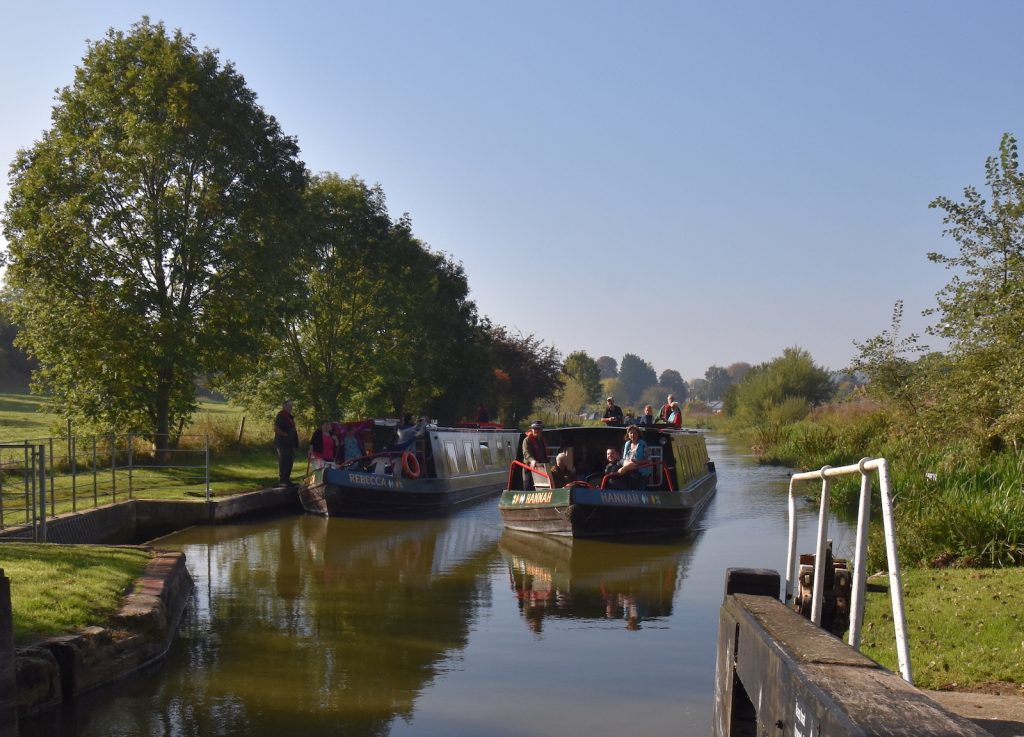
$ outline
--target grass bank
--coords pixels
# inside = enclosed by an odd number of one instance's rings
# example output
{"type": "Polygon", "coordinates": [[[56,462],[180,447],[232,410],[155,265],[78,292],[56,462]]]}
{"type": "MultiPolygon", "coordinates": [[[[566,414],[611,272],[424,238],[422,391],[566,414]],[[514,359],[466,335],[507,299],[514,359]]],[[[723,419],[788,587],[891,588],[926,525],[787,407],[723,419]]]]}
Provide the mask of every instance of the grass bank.
{"type": "MultiPolygon", "coordinates": [[[[903,572],[904,596],[911,661],[915,685],[934,690],[980,690],[993,683],[1013,683],[1024,696],[1024,677],[1020,665],[1024,660],[1024,567],[998,569],[908,569],[903,572]]],[[[862,652],[895,672],[899,672],[889,592],[868,592],[865,604],[865,622],[862,634],[862,652]]]]}
{"type": "Polygon", "coordinates": [[[102,623],[118,609],[121,600],[141,573],[152,556],[151,552],[135,548],[95,546],[71,546],[25,543],[3,543],[0,547],[0,566],[11,583],[14,640],[17,645],[22,645],[50,636],[65,634],[86,626],[102,623]]]}

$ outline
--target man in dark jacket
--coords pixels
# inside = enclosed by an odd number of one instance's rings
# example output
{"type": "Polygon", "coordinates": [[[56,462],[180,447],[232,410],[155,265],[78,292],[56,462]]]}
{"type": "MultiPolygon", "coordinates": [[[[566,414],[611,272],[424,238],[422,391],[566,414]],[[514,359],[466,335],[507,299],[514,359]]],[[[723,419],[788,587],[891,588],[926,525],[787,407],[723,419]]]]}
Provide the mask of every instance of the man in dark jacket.
{"type": "Polygon", "coordinates": [[[608,397],[606,409],[602,420],[606,425],[613,426],[624,426],[624,417],[623,410],[615,402],[613,397],[608,397]]]}
{"type": "Polygon", "coordinates": [[[286,487],[292,487],[291,476],[294,460],[294,453],[299,444],[297,431],[292,411],[292,403],[289,399],[283,402],[282,408],[275,418],[274,425],[274,444],[278,455],[279,467],[279,485],[286,487]]]}
{"type": "Polygon", "coordinates": [[[523,468],[524,488],[528,490],[534,489],[532,469],[547,462],[547,449],[543,434],[543,423],[538,420],[531,423],[522,443],[522,451],[523,463],[530,468],[523,468]]]}

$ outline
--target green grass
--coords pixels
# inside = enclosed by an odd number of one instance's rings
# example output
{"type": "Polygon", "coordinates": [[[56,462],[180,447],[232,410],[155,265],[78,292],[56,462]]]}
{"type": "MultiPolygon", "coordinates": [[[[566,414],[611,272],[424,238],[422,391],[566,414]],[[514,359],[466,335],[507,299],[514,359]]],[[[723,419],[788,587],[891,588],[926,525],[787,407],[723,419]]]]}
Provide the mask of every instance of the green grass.
{"type": "MultiPolygon", "coordinates": [[[[151,463],[149,446],[138,438],[134,444],[133,471],[127,471],[127,450],[123,436],[119,441],[116,474],[111,471],[110,450],[106,437],[96,439],[96,463],[93,459],[93,437],[79,438],[76,454],[76,474],[72,475],[66,440],[58,435],[48,447],[48,514],[56,515],[132,498],[151,499],[205,499],[205,459],[202,436],[209,438],[210,458],[210,489],[213,496],[222,497],[263,488],[277,484],[277,461],[270,439],[269,419],[247,417],[240,444],[238,435],[244,411],[222,402],[204,401],[186,431],[179,450],[174,451],[170,466],[151,463]]],[[[60,418],[45,412],[45,399],[21,394],[0,394],[0,441],[41,440],[62,429],[60,418]]],[[[0,526],[22,525],[26,519],[25,508],[34,504],[22,468],[20,451],[6,450],[0,459],[9,466],[0,474],[0,526]]],[[[298,454],[294,475],[301,475],[305,468],[305,460],[298,454]]]]}
{"type": "Polygon", "coordinates": [[[60,420],[57,416],[43,411],[44,399],[26,394],[0,393],[0,442],[19,441],[50,436],[55,433],[56,425],[60,420]]]}
{"type": "Polygon", "coordinates": [[[5,543],[0,546],[0,566],[11,583],[14,639],[16,644],[25,644],[45,637],[72,632],[82,627],[101,623],[117,610],[121,600],[152,556],[151,552],[135,548],[92,546],[71,546],[24,543],[5,543]]]}
{"type": "MultiPolygon", "coordinates": [[[[999,569],[907,569],[902,572],[908,637],[915,685],[923,688],[968,690],[992,682],[1024,683],[1024,674],[1020,665],[1024,660],[1024,567],[999,569]]],[[[895,672],[899,672],[896,652],[890,594],[869,592],[866,597],[862,652],[895,672]]]]}

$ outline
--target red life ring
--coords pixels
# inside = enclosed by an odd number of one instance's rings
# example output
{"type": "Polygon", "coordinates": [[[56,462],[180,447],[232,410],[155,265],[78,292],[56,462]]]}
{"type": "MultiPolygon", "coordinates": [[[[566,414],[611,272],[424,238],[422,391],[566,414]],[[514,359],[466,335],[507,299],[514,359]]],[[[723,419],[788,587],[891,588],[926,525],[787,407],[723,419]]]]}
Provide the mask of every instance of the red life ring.
{"type": "Polygon", "coordinates": [[[404,474],[407,478],[414,479],[418,478],[421,470],[418,461],[413,453],[409,452],[404,452],[402,455],[402,466],[404,474]]]}

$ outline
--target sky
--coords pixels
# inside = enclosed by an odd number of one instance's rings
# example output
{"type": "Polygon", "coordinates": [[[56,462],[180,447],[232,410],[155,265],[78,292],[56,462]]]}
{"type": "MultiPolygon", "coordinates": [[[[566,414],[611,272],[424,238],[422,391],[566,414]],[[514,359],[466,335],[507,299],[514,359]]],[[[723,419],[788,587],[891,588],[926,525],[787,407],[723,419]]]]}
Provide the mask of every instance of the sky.
{"type": "MultiPolygon", "coordinates": [[[[126,30],[144,15],[194,35],[197,46],[218,49],[222,61],[231,61],[286,134],[296,137],[307,168],[381,184],[394,219],[408,212],[415,236],[463,265],[479,313],[517,333],[535,336],[564,355],[581,350],[593,357],[639,355],[659,373],[671,368],[690,380],[712,365],[767,362],[793,345],[807,350],[819,365],[838,371],[856,354],[855,344],[888,329],[895,301],[904,300],[904,333],[921,332],[936,319],[921,315],[952,275],[927,259],[928,252],[957,252],[931,202],[939,195],[960,199],[967,185],[984,191],[984,164],[1006,132],[1024,136],[1024,96],[1022,92],[1024,2],[923,1],[835,3],[784,2],[485,2],[437,0],[294,2],[189,0],[42,2],[0,1],[0,160],[6,166],[48,127],[56,90],[69,84],[90,40],[100,40],[109,28],[126,30]]],[[[0,181],[0,201],[7,202],[7,177],[0,181]]]]}

